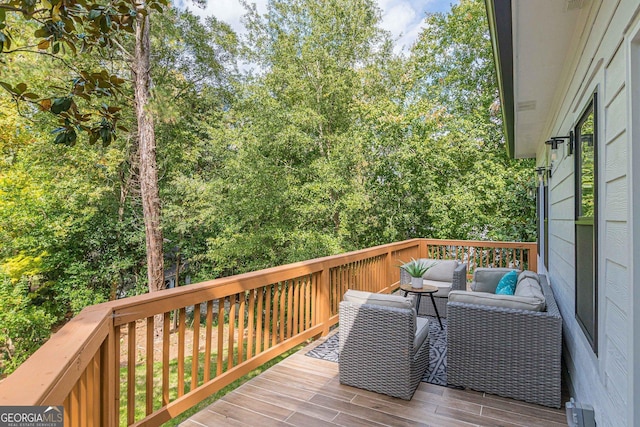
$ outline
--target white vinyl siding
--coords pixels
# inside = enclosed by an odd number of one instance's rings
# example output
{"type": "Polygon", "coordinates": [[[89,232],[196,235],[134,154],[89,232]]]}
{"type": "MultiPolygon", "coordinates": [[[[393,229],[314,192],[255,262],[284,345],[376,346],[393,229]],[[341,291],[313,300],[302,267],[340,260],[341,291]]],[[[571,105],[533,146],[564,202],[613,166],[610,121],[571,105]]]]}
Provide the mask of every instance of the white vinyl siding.
{"type": "Polygon", "coordinates": [[[625,299],[630,300],[628,270],[629,262],[629,252],[631,243],[628,224],[628,194],[627,161],[620,162],[611,170],[607,166],[615,163],[607,157],[612,151],[625,150],[629,143],[627,130],[628,112],[627,86],[625,81],[627,60],[624,46],[617,48],[605,70],[605,86],[604,143],[601,152],[602,178],[601,211],[604,224],[604,242],[601,246],[602,284],[600,291],[601,324],[604,338],[601,361],[604,372],[604,387],[614,407],[614,418],[611,422],[626,424],[627,408],[630,403],[628,392],[628,362],[630,355],[629,336],[628,331],[630,307],[616,295],[623,287],[629,296],[625,299]],[[612,282],[621,279],[621,283],[611,286],[612,282]]]}
{"type": "MultiPolygon", "coordinates": [[[[628,307],[629,319],[627,334],[629,338],[630,346],[628,361],[628,375],[630,403],[627,407],[628,417],[631,426],[640,424],[640,282],[640,127],[640,19],[636,18],[627,35],[625,48],[628,56],[627,73],[627,90],[630,108],[629,112],[628,143],[623,147],[611,146],[617,149],[611,151],[611,162],[616,162],[627,165],[629,227],[631,242],[629,264],[629,269],[611,269],[612,273],[609,277],[618,284],[627,276],[628,288],[621,286],[612,293],[612,299],[626,299],[628,307]]],[[[618,303],[623,306],[623,302],[618,303]]]]}
{"type": "MultiPolygon", "coordinates": [[[[581,12],[572,46],[575,56],[567,59],[563,84],[558,88],[557,107],[551,113],[548,136],[565,135],[574,127],[595,91],[598,95],[597,119],[599,128],[598,165],[598,234],[597,238],[598,286],[598,357],[594,354],[575,319],[575,241],[574,216],[575,200],[574,155],[569,155],[566,147],[558,148],[558,159],[554,162],[550,188],[550,249],[549,274],[564,319],[565,357],[577,400],[595,406],[597,426],[622,426],[639,425],[632,408],[640,403],[640,396],[635,396],[632,383],[634,362],[633,337],[638,335],[632,328],[634,290],[630,282],[630,256],[632,244],[630,221],[630,181],[628,168],[631,145],[628,129],[630,94],[627,76],[629,39],[636,34],[624,34],[635,24],[631,20],[639,9],[638,1],[590,0],[581,12]]],[[[539,152],[539,163],[544,163],[545,149],[541,144],[539,152]]]]}

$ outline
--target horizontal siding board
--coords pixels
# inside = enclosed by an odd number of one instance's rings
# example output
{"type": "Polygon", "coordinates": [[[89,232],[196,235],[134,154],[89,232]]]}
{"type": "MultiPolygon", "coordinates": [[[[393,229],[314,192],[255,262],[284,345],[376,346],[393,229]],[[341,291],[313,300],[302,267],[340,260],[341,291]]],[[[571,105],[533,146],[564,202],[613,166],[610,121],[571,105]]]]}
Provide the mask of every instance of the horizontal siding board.
{"type": "Polygon", "coordinates": [[[626,56],[625,54],[626,50],[620,45],[605,70],[605,105],[608,105],[612,98],[612,97],[616,95],[625,83],[625,75],[626,69],[625,64],[626,56]]]}
{"type": "Polygon", "coordinates": [[[552,220],[550,228],[550,234],[555,236],[573,245],[575,238],[575,223],[573,219],[567,220],[552,220]]]}
{"type": "Polygon", "coordinates": [[[612,101],[605,111],[605,141],[608,142],[619,136],[626,129],[627,113],[627,101],[626,91],[621,91],[612,101]]]}
{"type": "MultiPolygon", "coordinates": [[[[561,274],[564,270],[560,269],[558,274],[554,268],[553,280],[551,284],[554,294],[562,314],[567,319],[573,319],[575,312],[574,299],[575,289],[573,276],[566,274],[561,274]]],[[[569,266],[569,272],[574,272],[573,266],[569,266]]]]}
{"type": "Polygon", "coordinates": [[[620,31],[606,31],[614,27],[616,21],[615,17],[619,15],[620,11],[619,7],[621,2],[618,1],[605,0],[601,2],[601,6],[595,21],[593,24],[591,34],[583,54],[583,58],[607,57],[611,57],[614,52],[613,50],[617,44],[621,37],[620,31]]]}
{"type": "Polygon", "coordinates": [[[616,426],[626,425],[625,418],[626,410],[628,401],[627,396],[628,380],[629,376],[627,370],[627,361],[623,354],[609,341],[607,343],[605,369],[605,387],[614,408],[613,413],[608,420],[609,425],[616,426]]]}
{"type": "Polygon", "coordinates": [[[621,222],[607,221],[605,224],[605,233],[604,246],[598,249],[604,254],[607,254],[608,258],[617,263],[623,265],[628,265],[629,253],[629,232],[627,222],[621,222]]]}
{"type": "Polygon", "coordinates": [[[550,255],[553,254],[554,259],[560,259],[564,261],[566,265],[572,266],[575,257],[574,252],[574,247],[573,243],[564,240],[555,235],[551,234],[550,237],[550,255]]]}
{"type": "Polygon", "coordinates": [[[605,180],[610,181],[628,174],[628,133],[625,131],[609,142],[605,147],[605,180]]]}
{"type": "MultiPolygon", "coordinates": [[[[574,252],[559,252],[551,251],[550,254],[550,265],[550,270],[554,276],[561,277],[566,280],[563,284],[567,293],[570,297],[572,306],[573,307],[575,275],[574,252]]],[[[574,310],[572,307],[571,316],[575,314],[574,310]]]]}
{"type": "Polygon", "coordinates": [[[567,144],[559,144],[557,151],[558,159],[554,162],[552,176],[553,192],[566,192],[567,184],[569,189],[573,188],[574,156],[568,156],[566,149],[567,144]]]}
{"type": "Polygon", "coordinates": [[[604,291],[606,298],[616,305],[625,313],[629,313],[630,307],[629,297],[630,293],[629,286],[629,277],[627,267],[619,264],[609,259],[605,259],[605,287],[604,291]]]}
{"type": "Polygon", "coordinates": [[[607,300],[605,303],[605,328],[606,339],[612,343],[620,352],[622,354],[628,354],[629,349],[628,342],[627,326],[629,323],[629,319],[618,306],[607,300]]]}
{"type": "MultiPolygon", "coordinates": [[[[606,356],[605,369],[610,380],[606,387],[609,389],[618,391],[618,394],[622,396],[624,394],[619,392],[626,389],[628,383],[627,360],[626,358],[614,342],[608,339],[607,338],[606,351],[606,356]]],[[[626,403],[626,397],[621,397],[624,403],[626,403]]]]}
{"type": "Polygon", "coordinates": [[[567,219],[574,219],[574,198],[569,198],[558,202],[552,202],[551,209],[550,218],[551,220],[560,219],[566,220],[567,219]]]}
{"type": "MultiPolygon", "coordinates": [[[[562,183],[556,186],[553,190],[551,197],[552,203],[554,202],[563,201],[567,199],[573,199],[574,195],[574,185],[573,162],[571,166],[570,172],[567,176],[563,178],[562,183]]],[[[552,176],[552,179],[555,181],[559,178],[557,173],[552,176]]],[[[564,165],[565,164],[569,163],[568,159],[563,161],[564,165]]],[[[574,158],[573,156],[569,158],[572,163],[574,158]]],[[[563,170],[569,170],[568,166],[567,168],[563,168],[563,170]]]]}
{"type": "Polygon", "coordinates": [[[608,221],[628,221],[628,181],[625,176],[605,184],[605,202],[602,208],[604,212],[604,219],[608,221]]]}
{"type": "MultiPolygon", "coordinates": [[[[584,24],[578,27],[582,33],[576,41],[570,52],[575,52],[575,57],[572,61],[571,66],[564,69],[570,74],[567,77],[567,83],[563,86],[565,89],[565,93],[558,119],[569,116],[573,116],[576,110],[580,110],[584,100],[578,98],[584,88],[582,87],[593,63],[598,62],[593,59],[602,39],[604,30],[609,17],[613,14],[616,5],[611,2],[605,2],[591,1],[588,10],[589,15],[584,22],[584,24]]],[[[577,119],[577,117],[572,117],[573,120],[577,119]]]]}
{"type": "MultiPolygon", "coordinates": [[[[575,123],[582,110],[589,100],[592,92],[599,80],[604,78],[597,75],[590,83],[588,79],[600,59],[604,59],[605,66],[613,67],[618,58],[618,50],[623,51],[623,48],[618,49],[623,39],[622,31],[626,26],[638,7],[637,2],[632,0],[620,1],[589,1],[589,10],[583,10],[583,15],[588,14],[587,18],[580,18],[577,28],[581,29],[570,51],[575,52],[575,56],[571,61],[570,65],[565,68],[565,83],[558,88],[565,94],[560,100],[559,109],[551,126],[575,123]],[[585,87],[588,82],[589,86],[585,87]]],[[[611,89],[621,79],[612,75],[611,80],[611,89]]],[[[609,99],[618,91],[612,89],[609,99]]]]}

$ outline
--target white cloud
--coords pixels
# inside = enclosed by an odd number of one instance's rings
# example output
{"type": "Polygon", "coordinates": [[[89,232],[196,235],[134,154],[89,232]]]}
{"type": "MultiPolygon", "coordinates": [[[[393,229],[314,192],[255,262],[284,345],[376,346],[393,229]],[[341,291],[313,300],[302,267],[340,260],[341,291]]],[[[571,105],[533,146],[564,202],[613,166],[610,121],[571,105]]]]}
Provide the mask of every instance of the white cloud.
{"type": "Polygon", "coordinates": [[[425,19],[425,15],[429,7],[432,7],[434,2],[441,3],[448,0],[430,0],[426,2],[413,0],[378,0],[378,5],[383,11],[381,27],[390,32],[394,41],[394,49],[395,53],[407,52],[417,38],[424,23],[425,19]]]}
{"type": "Polygon", "coordinates": [[[417,13],[410,3],[405,1],[403,1],[395,4],[384,11],[381,24],[382,28],[389,31],[395,37],[397,37],[404,33],[408,27],[415,21],[417,13]]]}

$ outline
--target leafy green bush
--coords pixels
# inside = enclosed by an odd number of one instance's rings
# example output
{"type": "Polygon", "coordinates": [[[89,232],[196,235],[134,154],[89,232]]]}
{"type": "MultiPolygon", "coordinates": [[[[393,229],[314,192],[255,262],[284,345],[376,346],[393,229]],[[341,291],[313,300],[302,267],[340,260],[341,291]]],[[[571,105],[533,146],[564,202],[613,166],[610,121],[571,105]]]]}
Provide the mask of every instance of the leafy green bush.
{"type": "Polygon", "coordinates": [[[23,279],[14,285],[7,277],[0,277],[0,377],[4,377],[13,371],[48,339],[51,333],[51,327],[55,322],[55,318],[40,307],[33,305],[29,297],[29,284],[23,279]]]}

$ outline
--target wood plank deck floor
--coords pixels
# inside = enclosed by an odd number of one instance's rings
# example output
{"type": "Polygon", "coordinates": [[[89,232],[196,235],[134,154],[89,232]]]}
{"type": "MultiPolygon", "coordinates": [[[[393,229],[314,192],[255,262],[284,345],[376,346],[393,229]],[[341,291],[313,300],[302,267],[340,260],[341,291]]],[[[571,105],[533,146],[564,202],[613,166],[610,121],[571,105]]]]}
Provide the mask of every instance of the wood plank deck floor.
{"type": "Polygon", "coordinates": [[[564,411],[526,403],[469,390],[459,390],[421,382],[411,402],[339,384],[338,376],[338,364],[305,356],[306,352],[324,340],[318,340],[244,384],[181,424],[182,427],[223,426],[354,426],[499,426],[554,427],[567,425],[564,411]]]}

